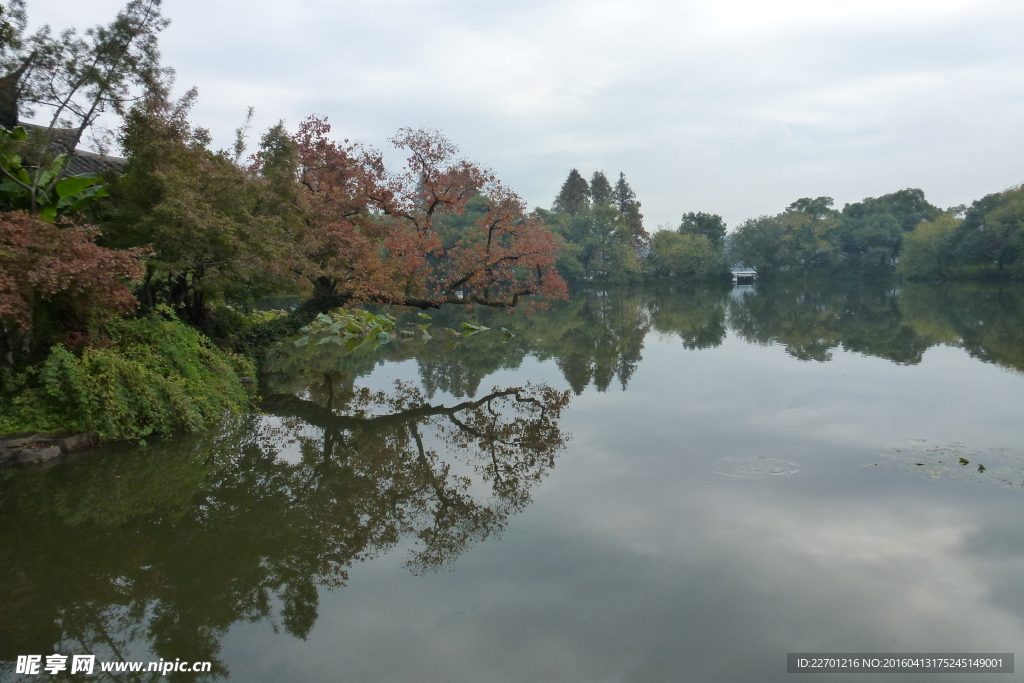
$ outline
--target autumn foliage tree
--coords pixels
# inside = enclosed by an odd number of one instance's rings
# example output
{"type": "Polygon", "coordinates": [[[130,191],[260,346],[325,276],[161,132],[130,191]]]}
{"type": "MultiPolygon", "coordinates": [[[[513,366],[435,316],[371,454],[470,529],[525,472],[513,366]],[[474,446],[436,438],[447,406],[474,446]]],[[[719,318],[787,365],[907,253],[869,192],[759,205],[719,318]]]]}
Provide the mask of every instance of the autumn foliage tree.
{"type": "MultiPolygon", "coordinates": [[[[457,156],[458,149],[437,131],[402,129],[390,142],[410,154],[403,170],[389,172],[379,152],[347,141],[339,143],[329,139],[330,125],[325,118],[311,117],[305,120],[294,138],[299,184],[298,202],[301,218],[292,228],[290,253],[279,262],[326,305],[372,302],[427,308],[449,303],[477,304],[508,309],[528,298],[533,302],[566,297],[566,285],[553,266],[561,242],[537,217],[528,215],[523,200],[495,179],[491,172],[457,156]],[[478,194],[486,199],[486,211],[453,242],[443,240],[437,224],[441,216],[464,213],[468,201],[478,194]]],[[[262,172],[262,160],[258,157],[255,172],[262,172]]]]}
{"type": "Polygon", "coordinates": [[[100,247],[94,241],[97,235],[95,228],[65,222],[54,224],[21,212],[0,213],[0,352],[8,365],[12,366],[48,340],[66,340],[82,334],[91,322],[133,311],[137,303],[127,284],[138,279],[143,271],[141,249],[117,250],[100,247]]]}

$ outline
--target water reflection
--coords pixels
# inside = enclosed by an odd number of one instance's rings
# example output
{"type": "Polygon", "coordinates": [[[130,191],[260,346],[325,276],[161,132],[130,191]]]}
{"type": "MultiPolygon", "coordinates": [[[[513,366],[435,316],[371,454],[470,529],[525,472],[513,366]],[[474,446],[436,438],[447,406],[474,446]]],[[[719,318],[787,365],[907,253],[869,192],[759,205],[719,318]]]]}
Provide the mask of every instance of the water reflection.
{"type": "Polygon", "coordinates": [[[351,354],[332,344],[280,348],[269,369],[270,386],[283,393],[308,393],[318,401],[329,383],[342,393],[357,378],[366,375],[383,363],[414,360],[427,397],[443,391],[457,397],[475,396],[484,378],[498,370],[519,368],[527,356],[554,361],[577,395],[591,384],[604,392],[616,381],[624,390],[640,362],[644,339],[651,329],[651,310],[646,296],[640,293],[612,293],[597,291],[576,293],[572,300],[541,313],[523,315],[451,306],[432,314],[429,340],[422,337],[415,326],[424,322],[415,315],[406,315],[398,328],[417,332],[409,338],[401,334],[394,343],[371,350],[361,349],[351,354]],[[464,337],[454,332],[464,321],[487,327],[489,331],[464,337]]]}
{"type": "Polygon", "coordinates": [[[757,344],[782,344],[793,357],[809,361],[826,361],[831,359],[833,350],[838,348],[884,358],[900,364],[917,364],[930,343],[916,334],[901,313],[897,291],[884,287],[860,286],[817,288],[778,285],[773,287],[764,287],[734,302],[730,309],[730,325],[741,338],[757,344]]]}
{"type": "Polygon", "coordinates": [[[729,325],[740,337],[752,343],[785,345],[788,353],[801,360],[828,361],[836,348],[909,365],[919,364],[926,349],[940,344],[963,348],[974,357],[1018,370],[1024,370],[1024,292],[1020,287],[936,286],[911,285],[898,289],[879,284],[857,283],[807,286],[790,284],[768,285],[738,299],[730,300],[729,325]]]}
{"type": "Polygon", "coordinates": [[[28,653],[95,653],[102,660],[206,660],[214,662],[213,679],[228,672],[218,657],[221,639],[234,622],[266,620],[292,636],[305,639],[318,619],[319,588],[345,586],[349,566],[400,545],[410,545],[407,565],[416,572],[448,565],[470,546],[501,531],[510,515],[524,508],[567,440],[558,423],[570,394],[527,383],[450,405],[429,401],[419,389],[401,384],[388,393],[353,390],[318,401],[287,395],[271,395],[264,405],[272,417],[249,416],[201,438],[154,444],[146,448],[121,447],[42,473],[6,473],[0,484],[0,513],[6,538],[0,549],[0,661],[28,653]]]}
{"type": "MultiPolygon", "coordinates": [[[[783,345],[790,356],[803,361],[829,362],[837,349],[880,358],[904,365],[920,364],[924,352],[938,344],[962,348],[978,359],[1024,372],[1024,288],[1017,286],[948,285],[940,287],[920,285],[895,286],[882,282],[824,282],[760,283],[757,287],[578,292],[571,301],[554,306],[550,311],[528,316],[452,308],[436,313],[429,341],[415,336],[375,350],[345,355],[330,345],[283,350],[275,365],[274,384],[286,391],[323,390],[325,373],[349,382],[386,362],[414,359],[428,397],[440,390],[459,397],[475,395],[483,379],[499,369],[517,369],[528,355],[541,360],[552,359],[573,391],[579,395],[590,385],[602,393],[617,383],[624,391],[642,359],[645,340],[651,332],[680,339],[685,350],[709,349],[721,345],[729,333],[757,345],[783,345]],[[466,321],[492,329],[464,339],[437,331],[456,328],[466,321]]],[[[402,324],[407,329],[421,320],[407,318],[402,324]]]]}
{"type": "Polygon", "coordinates": [[[943,343],[963,348],[975,358],[1024,372],[1024,288],[968,286],[935,288],[919,285],[904,289],[901,307],[916,333],[933,344],[943,343]]]}
{"type": "Polygon", "coordinates": [[[719,346],[726,339],[728,302],[732,299],[726,295],[731,291],[718,288],[709,288],[677,291],[669,289],[659,290],[649,293],[647,299],[652,312],[651,316],[654,329],[663,334],[677,336],[682,340],[684,348],[692,350],[712,348],[719,346]]]}
{"type": "MultiPolygon", "coordinates": [[[[321,588],[347,586],[353,564],[397,549],[415,574],[442,567],[506,527],[511,516],[539,499],[519,521],[545,505],[536,491],[569,438],[560,423],[573,393],[630,386],[652,334],[672,341],[647,350],[659,371],[633,383],[628,401],[590,401],[574,429],[583,457],[548,502],[544,542],[499,557],[476,587],[504,580],[512,607],[533,599],[542,617],[498,629],[499,618],[468,622],[466,634],[498,633],[486,651],[534,662],[536,653],[507,645],[547,623],[551,639],[581,639],[597,623],[609,634],[578,660],[598,663],[591,681],[650,642],[651,613],[664,615],[663,668],[636,680],[660,680],[665,670],[689,671],[675,634],[696,645],[776,632],[778,621],[812,626],[773,646],[777,651],[819,636],[824,612],[801,592],[814,581],[819,596],[849,590],[830,615],[862,604],[858,576],[897,576],[882,586],[885,606],[907,592],[903,575],[926,575],[927,605],[949,603],[942,573],[953,565],[969,579],[950,613],[975,612],[1012,635],[1020,625],[975,597],[986,586],[965,549],[977,523],[947,508],[950,489],[933,494],[916,489],[918,516],[890,513],[889,494],[909,505],[900,481],[880,475],[901,467],[949,483],[958,478],[1024,488],[1021,452],[996,450],[1020,430],[1016,413],[993,408],[1011,404],[1017,384],[969,383],[972,373],[902,373],[887,363],[860,364],[847,382],[831,363],[812,372],[784,374],[808,366],[734,342],[783,346],[795,360],[825,362],[843,350],[911,366],[937,344],[960,348],[979,360],[1024,372],[1024,290],[1013,287],[762,284],[751,290],[671,290],[581,293],[565,304],[529,317],[455,308],[433,313],[429,340],[413,327],[391,345],[344,354],[331,344],[284,349],[274,358],[264,395],[267,416],[251,416],[194,439],[117,449],[42,473],[0,472],[0,661],[27,653],[96,653],[101,658],[213,660],[213,679],[245,664],[220,653],[225,634],[239,622],[261,622],[301,639],[329,615],[321,588]],[[530,356],[558,369],[571,391],[527,384],[524,376],[488,392],[490,375],[522,367],[530,356]],[[361,388],[359,380],[385,363],[413,364],[420,386],[401,384],[386,392],[361,388]],[[744,612],[735,587],[757,599],[766,575],[779,582],[772,609],[744,612]],[[879,455],[861,443],[900,444],[907,436],[937,439],[879,455]],[[725,383],[733,370],[755,389],[740,405],[725,383]],[[540,568],[565,561],[548,592],[540,568]],[[491,329],[464,337],[454,332],[465,320],[491,329]],[[608,552],[610,539],[642,553],[608,552]],[[995,444],[964,448],[988,432],[995,444]],[[696,357],[690,351],[724,346],[723,352],[696,357]],[[715,471],[712,487],[693,473],[715,471]],[[663,555],[687,570],[664,570],[663,555]],[[867,462],[852,471],[843,458],[867,462]],[[777,497],[767,485],[789,487],[777,497]],[[552,597],[585,594],[578,602],[552,597]]],[[[1015,501],[993,498],[990,519],[1013,519],[1015,501]]],[[[393,630],[407,623],[410,601],[394,601],[393,630]]],[[[854,619],[831,642],[862,642],[854,619]]],[[[385,609],[370,595],[366,615],[385,609]]],[[[979,493],[969,509],[990,503],[979,493]]],[[[909,624],[931,624],[930,612],[909,624]]]]}

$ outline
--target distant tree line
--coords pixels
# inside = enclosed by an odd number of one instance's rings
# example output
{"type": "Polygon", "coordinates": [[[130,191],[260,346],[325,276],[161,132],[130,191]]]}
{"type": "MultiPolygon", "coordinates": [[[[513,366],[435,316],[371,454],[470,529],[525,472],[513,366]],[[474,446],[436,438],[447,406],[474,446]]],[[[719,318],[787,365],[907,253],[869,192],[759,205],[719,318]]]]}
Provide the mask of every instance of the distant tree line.
{"type": "Polygon", "coordinates": [[[730,267],[753,267],[764,277],[827,270],[858,276],[873,276],[895,272],[914,280],[977,279],[1024,279],[1024,188],[1018,187],[985,196],[972,204],[942,209],[928,202],[922,190],[911,188],[845,205],[840,211],[831,197],[800,198],[778,214],[747,219],[730,234],[721,216],[703,212],[686,212],[675,229],[661,229],[650,236],[644,228],[640,203],[621,172],[614,188],[602,171],[595,172],[589,182],[575,169],[571,170],[550,210],[535,210],[566,242],[557,263],[562,277],[571,282],[599,279],[617,283],[642,280],[727,281],[730,267]]]}
{"type": "Polygon", "coordinates": [[[726,252],[730,263],[757,268],[760,274],[797,273],[828,269],[868,275],[896,271],[908,279],[935,280],[988,277],[1004,279],[1024,278],[1024,189],[1017,187],[976,200],[970,207],[958,206],[943,210],[927,201],[921,189],[907,189],[844,206],[842,210],[834,209],[832,197],[800,198],[780,214],[749,219],[727,238],[726,252]]]}

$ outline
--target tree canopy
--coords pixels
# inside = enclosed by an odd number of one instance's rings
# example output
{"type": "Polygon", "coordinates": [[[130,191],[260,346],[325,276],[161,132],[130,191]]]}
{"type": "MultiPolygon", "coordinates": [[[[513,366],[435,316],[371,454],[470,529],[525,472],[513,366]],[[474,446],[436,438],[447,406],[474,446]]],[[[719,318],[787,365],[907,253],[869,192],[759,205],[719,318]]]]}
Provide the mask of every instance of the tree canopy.
{"type": "Polygon", "coordinates": [[[716,214],[710,214],[703,212],[691,212],[683,214],[677,233],[682,234],[701,235],[705,237],[718,248],[723,245],[726,233],[726,225],[721,216],[716,214]]]}
{"type": "Polygon", "coordinates": [[[576,169],[572,169],[554,202],[552,212],[536,211],[569,243],[559,262],[559,271],[569,280],[578,280],[605,277],[622,282],[634,280],[642,274],[642,260],[646,252],[649,237],[643,225],[643,215],[640,211],[640,204],[622,172],[613,188],[603,171],[595,171],[589,185],[576,169]]]}
{"type": "Polygon", "coordinates": [[[446,303],[471,303],[506,308],[515,306],[527,296],[540,300],[566,297],[565,283],[554,268],[559,242],[537,215],[527,215],[524,201],[495,178],[492,172],[457,156],[458,149],[437,131],[403,128],[390,142],[410,155],[404,168],[394,173],[385,168],[379,152],[349,143],[330,141],[327,119],[311,117],[302,123],[295,137],[299,184],[298,202],[304,217],[287,268],[314,287],[337,294],[344,301],[370,301],[427,308],[446,303]],[[446,245],[435,225],[440,216],[464,213],[468,201],[476,195],[482,195],[487,209],[454,244],[446,245]]]}
{"type": "MultiPolygon", "coordinates": [[[[0,124],[11,129],[21,114],[40,114],[46,123],[42,144],[50,144],[59,136],[61,146],[72,151],[102,113],[123,115],[140,94],[168,84],[172,71],[160,65],[158,34],[170,23],[161,13],[161,0],[130,0],[109,24],[94,27],[81,34],[72,27],[55,36],[48,24],[26,36],[27,22],[23,0],[13,0],[9,4],[2,31],[4,39],[0,44],[0,80],[7,91],[0,104],[4,110],[0,124]]],[[[101,133],[96,139],[101,145],[104,141],[101,133]]]]}
{"type": "Polygon", "coordinates": [[[590,188],[591,200],[594,205],[608,203],[612,201],[613,195],[612,187],[603,171],[595,171],[590,182],[590,188]]]}
{"type": "MultiPolygon", "coordinates": [[[[72,29],[56,35],[46,26],[29,35],[23,2],[14,0],[0,17],[0,93],[8,97],[7,125],[0,132],[0,212],[26,211],[44,221],[61,220],[46,253],[71,259],[98,284],[103,277],[86,260],[102,263],[121,289],[97,285],[95,310],[125,312],[133,293],[146,313],[166,304],[179,318],[213,336],[232,338],[242,313],[267,294],[300,294],[308,299],[298,315],[307,316],[334,306],[379,303],[427,308],[453,303],[507,308],[538,305],[566,296],[566,286],[554,265],[563,242],[491,170],[458,156],[458,148],[436,130],[400,129],[390,142],[408,155],[403,168],[387,168],[379,151],[353,142],[333,140],[326,118],[310,117],[291,133],[280,123],[264,133],[255,154],[246,160],[245,123],[232,150],[213,150],[209,133],[189,120],[198,93],[193,89],[176,101],[170,97],[171,71],[161,65],[157,38],[169,22],[161,15],[161,0],[129,0],[112,22],[81,33],[72,29]],[[67,177],[67,167],[83,135],[94,128],[104,112],[120,125],[115,139],[126,161],[115,174],[67,177]],[[44,116],[49,127],[16,127],[19,115],[44,116]]],[[[24,335],[26,322],[41,313],[46,296],[32,294],[25,286],[43,266],[28,257],[23,219],[13,215],[0,221],[11,247],[5,280],[3,335],[17,334],[28,347],[55,341],[53,337],[24,335]]],[[[83,335],[91,314],[82,310],[70,317],[83,335]]],[[[577,189],[589,198],[589,185],[579,176],[577,189]]]]}
{"type": "Polygon", "coordinates": [[[802,198],[792,203],[784,213],[747,220],[727,237],[729,259],[734,263],[758,268],[762,275],[781,272],[803,272],[819,268],[839,268],[852,273],[867,274],[897,271],[905,277],[927,279],[989,276],[1012,279],[1024,275],[1020,266],[1024,257],[1024,213],[1021,188],[1017,187],[976,200],[969,208],[961,206],[944,211],[927,201],[922,190],[911,188],[845,205],[841,212],[834,209],[832,197],[802,198]]]}
{"type": "Polygon", "coordinates": [[[591,198],[591,187],[575,167],[570,172],[555,200],[552,207],[552,211],[575,216],[588,206],[591,198]]]}
{"type": "Polygon", "coordinates": [[[1024,186],[1019,186],[999,193],[994,193],[975,201],[967,211],[955,235],[955,254],[959,262],[968,265],[994,266],[1000,275],[1014,273],[1018,276],[1024,275],[1024,199],[1024,186]]]}

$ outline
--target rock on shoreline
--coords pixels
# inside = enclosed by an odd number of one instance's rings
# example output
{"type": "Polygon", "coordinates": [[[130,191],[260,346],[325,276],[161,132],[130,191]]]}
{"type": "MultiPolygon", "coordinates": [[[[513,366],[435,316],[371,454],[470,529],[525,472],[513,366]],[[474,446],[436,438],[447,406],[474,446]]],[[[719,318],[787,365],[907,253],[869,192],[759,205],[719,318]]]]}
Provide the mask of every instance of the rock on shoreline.
{"type": "Polygon", "coordinates": [[[99,437],[94,431],[75,433],[55,433],[29,432],[0,436],[0,466],[29,466],[42,464],[53,461],[60,457],[92,448],[99,444],[99,437]]]}

